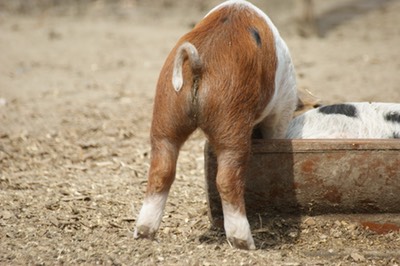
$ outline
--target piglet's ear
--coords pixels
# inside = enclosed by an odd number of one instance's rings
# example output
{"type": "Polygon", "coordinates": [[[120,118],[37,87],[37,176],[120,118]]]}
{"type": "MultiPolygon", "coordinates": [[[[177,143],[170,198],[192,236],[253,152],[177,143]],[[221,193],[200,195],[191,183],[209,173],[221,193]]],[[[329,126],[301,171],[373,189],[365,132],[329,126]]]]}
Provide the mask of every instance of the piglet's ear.
{"type": "Polygon", "coordinates": [[[303,88],[299,88],[301,89],[298,89],[298,99],[295,116],[299,115],[311,109],[317,108],[323,105],[321,99],[312,94],[309,90],[303,88]]]}

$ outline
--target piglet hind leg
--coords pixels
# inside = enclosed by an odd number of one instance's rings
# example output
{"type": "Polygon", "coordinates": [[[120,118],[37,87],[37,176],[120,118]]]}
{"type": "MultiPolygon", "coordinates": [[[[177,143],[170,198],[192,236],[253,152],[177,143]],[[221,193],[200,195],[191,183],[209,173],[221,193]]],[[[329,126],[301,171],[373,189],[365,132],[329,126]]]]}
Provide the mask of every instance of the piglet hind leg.
{"type": "Polygon", "coordinates": [[[180,145],[174,144],[167,139],[160,139],[152,138],[152,149],[151,160],[146,193],[142,208],[141,208],[134,233],[134,238],[144,238],[153,239],[160,225],[162,218],[169,191],[175,177],[176,164],[180,145]]]}
{"type": "Polygon", "coordinates": [[[223,209],[224,219],[224,227],[228,241],[235,247],[241,249],[255,249],[255,246],[253,238],[251,234],[250,226],[246,216],[244,196],[244,174],[249,154],[249,148],[246,148],[245,151],[232,150],[226,149],[217,153],[218,167],[217,179],[216,181],[218,190],[220,194],[223,209]]]}

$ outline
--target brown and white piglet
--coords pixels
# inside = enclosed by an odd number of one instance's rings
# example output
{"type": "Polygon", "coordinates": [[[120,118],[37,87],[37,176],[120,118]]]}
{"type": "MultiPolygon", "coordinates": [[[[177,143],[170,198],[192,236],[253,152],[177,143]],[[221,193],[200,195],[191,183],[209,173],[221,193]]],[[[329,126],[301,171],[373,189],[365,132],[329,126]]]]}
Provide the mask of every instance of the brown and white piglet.
{"type": "Polygon", "coordinates": [[[218,163],[217,186],[222,201],[224,216],[224,225],[227,238],[235,247],[254,250],[255,246],[246,215],[244,197],[244,175],[250,154],[252,130],[256,126],[261,129],[264,138],[284,138],[288,124],[293,116],[297,101],[294,69],[288,49],[271,20],[258,8],[246,1],[232,0],[223,3],[213,9],[189,32],[182,37],[170,53],[161,71],[157,85],[151,130],[151,161],[145,198],[136,225],[134,238],[153,238],[160,225],[168,194],[175,177],[177,159],[180,148],[192,132],[198,128],[202,130],[215,151],[218,163]]]}

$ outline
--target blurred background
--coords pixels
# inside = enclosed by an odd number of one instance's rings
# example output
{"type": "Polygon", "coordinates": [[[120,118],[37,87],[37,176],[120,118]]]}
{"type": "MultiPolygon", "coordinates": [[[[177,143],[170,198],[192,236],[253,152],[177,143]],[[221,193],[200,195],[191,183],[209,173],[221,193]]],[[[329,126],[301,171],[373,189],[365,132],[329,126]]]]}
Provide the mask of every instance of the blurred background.
{"type": "MultiPolygon", "coordinates": [[[[173,0],[154,0],[150,1],[140,0],[28,0],[0,0],[0,7],[1,12],[10,12],[14,14],[55,15],[62,15],[77,16],[94,14],[97,15],[108,15],[120,18],[124,18],[136,16],[140,13],[143,15],[175,15],[187,16],[194,15],[193,19],[197,21],[196,13],[204,13],[221,2],[217,0],[195,0],[191,1],[173,0]]],[[[375,9],[381,9],[388,4],[396,0],[324,0],[254,0],[253,3],[264,11],[280,26],[288,20],[303,23],[305,22],[313,24],[321,34],[333,27],[355,17],[375,9]]]]}

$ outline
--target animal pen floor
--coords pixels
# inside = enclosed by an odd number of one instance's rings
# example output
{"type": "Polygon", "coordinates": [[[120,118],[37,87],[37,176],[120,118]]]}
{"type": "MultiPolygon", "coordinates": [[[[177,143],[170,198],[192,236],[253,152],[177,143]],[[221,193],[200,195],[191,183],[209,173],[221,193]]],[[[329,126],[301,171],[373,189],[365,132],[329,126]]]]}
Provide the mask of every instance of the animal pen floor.
{"type": "MultiPolygon", "coordinates": [[[[24,14],[0,11],[0,264],[63,264],[187,265],[398,265],[400,261],[400,233],[388,224],[394,216],[386,215],[366,217],[340,215],[289,217],[273,214],[266,220],[259,221],[253,232],[258,250],[249,252],[232,249],[221,232],[210,230],[204,186],[203,153],[204,138],[198,132],[186,143],[180,155],[176,180],[170,194],[162,224],[156,241],[134,241],[132,229],[144,195],[149,159],[149,130],[154,90],[159,71],[166,56],[178,38],[204,15],[205,11],[186,5],[178,8],[173,2],[161,9],[140,6],[108,11],[97,5],[88,6],[85,14],[69,9],[63,11],[52,9],[24,14]]],[[[337,5],[326,7],[326,1],[316,1],[319,12],[322,37],[301,38],[296,32],[292,19],[273,2],[266,10],[276,23],[291,50],[297,73],[299,87],[307,88],[327,102],[358,101],[400,102],[400,1],[339,1],[337,5]]]]}

